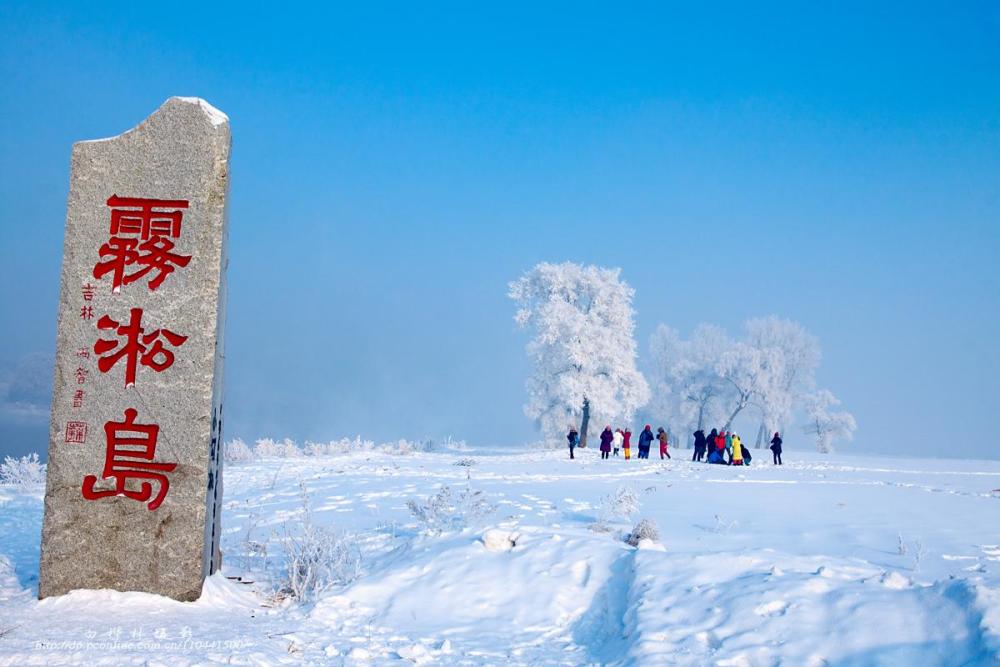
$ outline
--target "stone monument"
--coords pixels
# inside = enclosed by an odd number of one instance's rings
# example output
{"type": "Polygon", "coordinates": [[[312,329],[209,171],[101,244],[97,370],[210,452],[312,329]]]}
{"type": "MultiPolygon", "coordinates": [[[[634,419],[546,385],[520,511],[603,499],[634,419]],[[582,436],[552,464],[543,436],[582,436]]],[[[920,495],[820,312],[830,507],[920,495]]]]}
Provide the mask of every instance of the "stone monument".
{"type": "Polygon", "coordinates": [[[62,268],[38,597],[62,594],[74,589],[109,589],[157,593],[183,601],[199,598],[204,578],[220,567],[222,383],[230,139],[229,119],[202,99],[172,97],[137,127],[117,137],[74,144],[62,268]]]}

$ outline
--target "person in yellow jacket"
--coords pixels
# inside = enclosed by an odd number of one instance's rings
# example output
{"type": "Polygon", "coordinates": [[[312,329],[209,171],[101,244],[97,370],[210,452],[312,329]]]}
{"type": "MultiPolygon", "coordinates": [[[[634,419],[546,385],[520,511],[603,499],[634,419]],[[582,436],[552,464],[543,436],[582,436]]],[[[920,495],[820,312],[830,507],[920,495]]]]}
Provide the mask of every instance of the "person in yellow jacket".
{"type": "Polygon", "coordinates": [[[732,436],[732,442],[731,465],[736,465],[743,466],[743,459],[741,441],[738,435],[734,434],[732,436]]]}

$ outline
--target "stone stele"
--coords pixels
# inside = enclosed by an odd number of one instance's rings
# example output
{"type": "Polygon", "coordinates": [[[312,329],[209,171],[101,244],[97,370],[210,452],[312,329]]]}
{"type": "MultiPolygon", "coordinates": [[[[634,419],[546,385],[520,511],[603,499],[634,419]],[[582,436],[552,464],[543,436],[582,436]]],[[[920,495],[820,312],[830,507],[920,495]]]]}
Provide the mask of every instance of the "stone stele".
{"type": "Polygon", "coordinates": [[[230,139],[229,118],[201,99],[172,97],[137,127],[115,138],[79,142],[73,146],[61,282],[40,568],[39,598],[79,589],[108,589],[157,593],[180,600],[198,599],[205,578],[220,568],[222,383],[230,139]]]}

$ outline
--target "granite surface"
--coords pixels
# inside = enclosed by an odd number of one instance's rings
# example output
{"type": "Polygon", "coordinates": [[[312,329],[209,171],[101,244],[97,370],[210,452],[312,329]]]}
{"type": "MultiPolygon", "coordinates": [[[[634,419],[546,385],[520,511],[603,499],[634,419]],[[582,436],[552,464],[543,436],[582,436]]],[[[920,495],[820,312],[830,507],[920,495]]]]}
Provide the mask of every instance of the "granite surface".
{"type": "Polygon", "coordinates": [[[82,588],[153,592],[185,601],[198,598],[204,578],[220,567],[218,546],[221,482],[222,378],[230,135],[228,118],[201,99],[171,98],[137,127],[117,137],[74,144],[65,234],[40,571],[40,598],[82,588]],[[129,199],[169,200],[161,205],[146,206],[129,199]],[[113,210],[122,211],[115,229],[113,210]]]}

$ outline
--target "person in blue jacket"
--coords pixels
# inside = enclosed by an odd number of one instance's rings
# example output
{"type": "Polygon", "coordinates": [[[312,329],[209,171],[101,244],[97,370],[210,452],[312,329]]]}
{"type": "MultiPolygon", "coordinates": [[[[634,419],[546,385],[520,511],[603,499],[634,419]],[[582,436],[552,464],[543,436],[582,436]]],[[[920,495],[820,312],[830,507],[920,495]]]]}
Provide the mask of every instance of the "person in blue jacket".
{"type": "Polygon", "coordinates": [[[647,424],[644,429],[640,434],[638,441],[638,459],[648,459],[651,444],[654,439],[654,435],[651,429],[651,425],[647,424]]]}
{"type": "Polygon", "coordinates": [[[579,445],[579,435],[575,427],[571,426],[568,435],[567,433],[567,438],[569,446],[570,459],[574,459],[574,452],[575,448],[579,445]]]}

